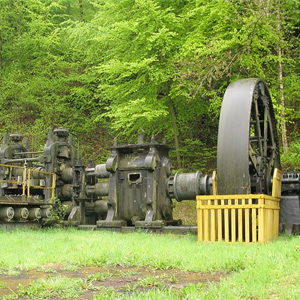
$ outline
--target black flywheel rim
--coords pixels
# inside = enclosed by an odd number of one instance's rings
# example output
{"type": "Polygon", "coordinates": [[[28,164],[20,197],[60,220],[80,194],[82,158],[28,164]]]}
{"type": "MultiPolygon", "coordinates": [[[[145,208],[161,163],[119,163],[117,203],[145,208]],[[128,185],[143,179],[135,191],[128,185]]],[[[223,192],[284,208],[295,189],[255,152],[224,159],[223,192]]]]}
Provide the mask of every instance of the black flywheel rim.
{"type": "Polygon", "coordinates": [[[222,106],[219,125],[217,160],[218,188],[219,194],[238,194],[261,193],[271,194],[270,186],[271,178],[275,168],[280,168],[279,147],[275,116],[269,92],[263,80],[256,78],[237,80],[229,85],[225,93],[222,106]]]}

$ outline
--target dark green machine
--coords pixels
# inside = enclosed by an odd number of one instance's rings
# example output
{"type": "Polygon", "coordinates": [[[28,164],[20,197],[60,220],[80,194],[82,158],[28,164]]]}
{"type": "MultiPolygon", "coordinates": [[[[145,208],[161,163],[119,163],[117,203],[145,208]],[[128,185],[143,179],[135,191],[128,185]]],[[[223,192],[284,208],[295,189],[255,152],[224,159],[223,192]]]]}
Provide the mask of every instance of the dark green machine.
{"type": "Polygon", "coordinates": [[[167,226],[181,226],[181,220],[174,220],[172,214],[173,206],[172,197],[179,201],[184,200],[195,199],[197,194],[209,194],[211,187],[209,176],[202,176],[200,172],[192,173],[177,173],[174,177],[171,173],[172,167],[169,155],[169,147],[163,143],[158,143],[153,137],[149,143],[145,143],[142,135],[139,135],[137,144],[119,145],[116,139],[111,149],[111,155],[104,164],[86,168],[74,166],[74,170],[80,170],[75,178],[81,178],[81,181],[74,182],[74,186],[81,187],[76,200],[79,206],[77,210],[80,215],[80,228],[86,228],[120,230],[127,228],[143,228],[157,230],[167,226]],[[94,219],[88,217],[87,213],[93,206],[98,218],[94,219]]]}
{"type": "Polygon", "coordinates": [[[174,224],[178,225],[178,221],[173,221],[172,214],[172,204],[167,192],[167,182],[168,178],[171,174],[171,167],[170,160],[168,156],[169,147],[164,144],[160,144],[152,138],[150,143],[144,143],[142,135],[139,134],[138,143],[134,145],[117,145],[117,143],[111,148],[112,152],[106,163],[106,170],[110,173],[108,211],[106,220],[97,222],[97,227],[116,227],[137,225],[148,224],[154,221],[159,221],[164,220],[166,224],[174,224]]]}
{"type": "Polygon", "coordinates": [[[65,174],[72,168],[74,163],[75,149],[72,137],[65,129],[59,128],[53,131],[49,131],[47,142],[43,151],[30,152],[30,146],[27,137],[23,141],[23,137],[20,133],[9,134],[4,134],[0,152],[0,227],[8,229],[20,228],[24,227],[37,228],[51,218],[55,197],[63,198],[65,187],[69,179],[65,174]]]}

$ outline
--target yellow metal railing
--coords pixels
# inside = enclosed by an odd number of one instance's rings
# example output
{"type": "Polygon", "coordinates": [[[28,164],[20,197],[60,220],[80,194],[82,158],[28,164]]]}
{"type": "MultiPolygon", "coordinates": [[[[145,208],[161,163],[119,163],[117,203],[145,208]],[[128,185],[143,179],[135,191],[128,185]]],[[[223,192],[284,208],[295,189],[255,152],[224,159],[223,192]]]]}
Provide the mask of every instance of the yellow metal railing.
{"type": "MultiPolygon", "coordinates": [[[[0,167],[3,167],[13,169],[13,168],[17,169],[21,169],[22,171],[22,181],[10,180],[0,180],[0,183],[15,184],[22,185],[22,195],[25,196],[26,182],[25,180],[26,176],[26,168],[22,166],[8,165],[4,164],[0,164],[0,167]]],[[[8,173],[11,174],[11,172],[8,173]]]]}
{"type": "Polygon", "coordinates": [[[27,169],[27,197],[30,197],[30,189],[31,187],[34,188],[48,190],[52,190],[51,197],[52,201],[54,199],[55,195],[55,174],[51,172],[42,171],[38,170],[31,169],[27,169]],[[42,174],[46,175],[50,175],[51,177],[51,186],[49,187],[40,186],[31,184],[31,174],[33,174],[34,173],[42,174]]]}
{"type": "MultiPolygon", "coordinates": [[[[52,191],[51,195],[51,199],[53,200],[55,196],[55,184],[56,178],[55,174],[51,172],[47,172],[33,169],[27,168],[23,166],[0,164],[0,167],[2,167],[10,169],[21,169],[22,171],[22,179],[21,181],[11,180],[10,179],[4,180],[0,180],[0,183],[13,184],[21,185],[22,187],[22,196],[26,196],[29,197],[31,196],[30,192],[30,188],[33,188],[46,190],[50,190],[52,191]],[[38,185],[35,185],[31,184],[32,175],[33,173],[37,173],[51,176],[51,186],[47,187],[38,185]],[[27,196],[26,193],[26,189],[27,191],[27,196]]],[[[11,174],[11,171],[8,173],[11,174]]]]}
{"type": "MultiPolygon", "coordinates": [[[[208,241],[212,242],[224,240],[227,242],[237,242],[254,243],[258,242],[265,243],[277,235],[279,231],[279,213],[281,190],[281,171],[276,169],[274,175],[273,179],[272,196],[261,194],[223,195],[197,196],[197,214],[198,236],[198,241],[208,241]]],[[[214,190],[216,192],[216,184],[213,180],[214,190]]]]}

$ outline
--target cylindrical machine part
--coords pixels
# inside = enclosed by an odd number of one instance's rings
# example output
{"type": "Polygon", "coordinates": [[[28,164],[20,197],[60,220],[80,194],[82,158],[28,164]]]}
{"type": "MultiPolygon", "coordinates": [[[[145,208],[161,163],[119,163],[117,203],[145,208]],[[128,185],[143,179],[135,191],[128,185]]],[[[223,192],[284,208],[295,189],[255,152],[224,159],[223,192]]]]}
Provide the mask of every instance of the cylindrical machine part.
{"type": "Polygon", "coordinates": [[[36,179],[30,179],[30,185],[33,186],[39,186],[40,182],[40,180],[36,179]]]}
{"type": "Polygon", "coordinates": [[[98,197],[108,196],[109,192],[109,183],[107,182],[99,182],[94,185],[87,185],[85,189],[87,195],[90,196],[100,196],[98,197]]]}
{"type": "Polygon", "coordinates": [[[62,180],[66,183],[71,183],[73,180],[73,169],[71,167],[67,167],[62,170],[61,175],[62,180]]]}
{"type": "Polygon", "coordinates": [[[87,168],[86,171],[86,176],[96,176],[98,178],[109,178],[110,174],[107,170],[106,168],[106,164],[99,164],[92,168],[87,168]]]}
{"type": "Polygon", "coordinates": [[[18,177],[22,177],[23,175],[23,169],[19,168],[15,168],[17,169],[14,169],[14,176],[18,177]]]}
{"type": "Polygon", "coordinates": [[[33,220],[37,220],[41,218],[42,216],[41,209],[39,208],[30,208],[29,211],[29,219],[33,220]]]}
{"type": "Polygon", "coordinates": [[[106,168],[106,164],[99,164],[95,166],[95,176],[99,178],[109,178],[110,174],[107,170],[106,168]]]}
{"type": "Polygon", "coordinates": [[[17,219],[24,220],[28,219],[29,215],[29,212],[27,208],[25,207],[18,207],[14,209],[15,215],[13,216],[17,219]]]}
{"type": "Polygon", "coordinates": [[[108,206],[107,205],[108,201],[102,200],[96,200],[94,204],[94,208],[95,212],[99,215],[104,215],[106,214],[108,210],[108,206]]]}
{"type": "Polygon", "coordinates": [[[36,179],[45,179],[46,175],[42,173],[39,172],[43,171],[44,171],[44,169],[40,167],[39,168],[35,168],[33,169],[34,171],[32,172],[31,173],[31,178],[36,179]],[[35,171],[39,171],[37,172],[33,172],[35,171]]]}
{"type": "Polygon", "coordinates": [[[203,176],[201,172],[199,171],[195,173],[176,173],[174,177],[170,177],[168,183],[168,192],[170,197],[174,197],[177,201],[188,200],[196,200],[196,195],[204,195],[209,194],[210,189],[209,186],[209,178],[207,175],[203,176]]]}
{"type": "Polygon", "coordinates": [[[42,219],[43,218],[48,218],[52,217],[52,209],[48,207],[49,208],[43,208],[41,212],[42,219]]]}
{"type": "Polygon", "coordinates": [[[64,199],[71,199],[73,195],[73,188],[71,184],[66,184],[62,186],[62,188],[61,192],[64,199]]]}
{"type": "Polygon", "coordinates": [[[2,219],[11,220],[14,216],[14,209],[11,207],[1,207],[0,210],[0,219],[2,219]]]}

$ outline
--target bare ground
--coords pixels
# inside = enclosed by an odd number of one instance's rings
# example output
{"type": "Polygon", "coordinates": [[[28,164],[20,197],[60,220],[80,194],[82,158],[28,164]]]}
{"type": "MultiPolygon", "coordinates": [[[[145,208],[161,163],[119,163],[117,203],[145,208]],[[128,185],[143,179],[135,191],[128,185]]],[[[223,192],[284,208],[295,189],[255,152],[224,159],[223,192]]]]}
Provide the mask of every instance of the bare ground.
{"type": "MultiPolygon", "coordinates": [[[[15,274],[10,274],[4,273],[0,274],[0,299],[5,295],[17,293],[20,285],[24,287],[28,286],[36,280],[42,278],[46,278],[58,276],[62,276],[72,278],[90,279],[94,274],[97,278],[97,274],[109,274],[103,278],[99,278],[92,280],[93,287],[98,288],[111,288],[116,292],[125,293],[129,286],[134,286],[137,282],[150,277],[156,279],[156,282],[164,284],[167,288],[178,289],[182,289],[189,283],[198,284],[200,283],[205,285],[209,282],[219,282],[220,278],[226,275],[224,272],[205,273],[197,272],[188,272],[176,269],[161,270],[149,269],[142,267],[115,266],[97,267],[81,267],[71,271],[63,265],[55,264],[49,264],[37,269],[19,272],[15,274]]],[[[91,299],[94,293],[93,289],[87,289],[83,295],[80,295],[80,299],[91,299]]],[[[140,290],[147,290],[153,288],[158,288],[155,282],[151,282],[138,289],[140,290]]],[[[58,299],[56,296],[52,299],[58,299]]],[[[21,300],[26,298],[17,298],[21,300]]]]}

